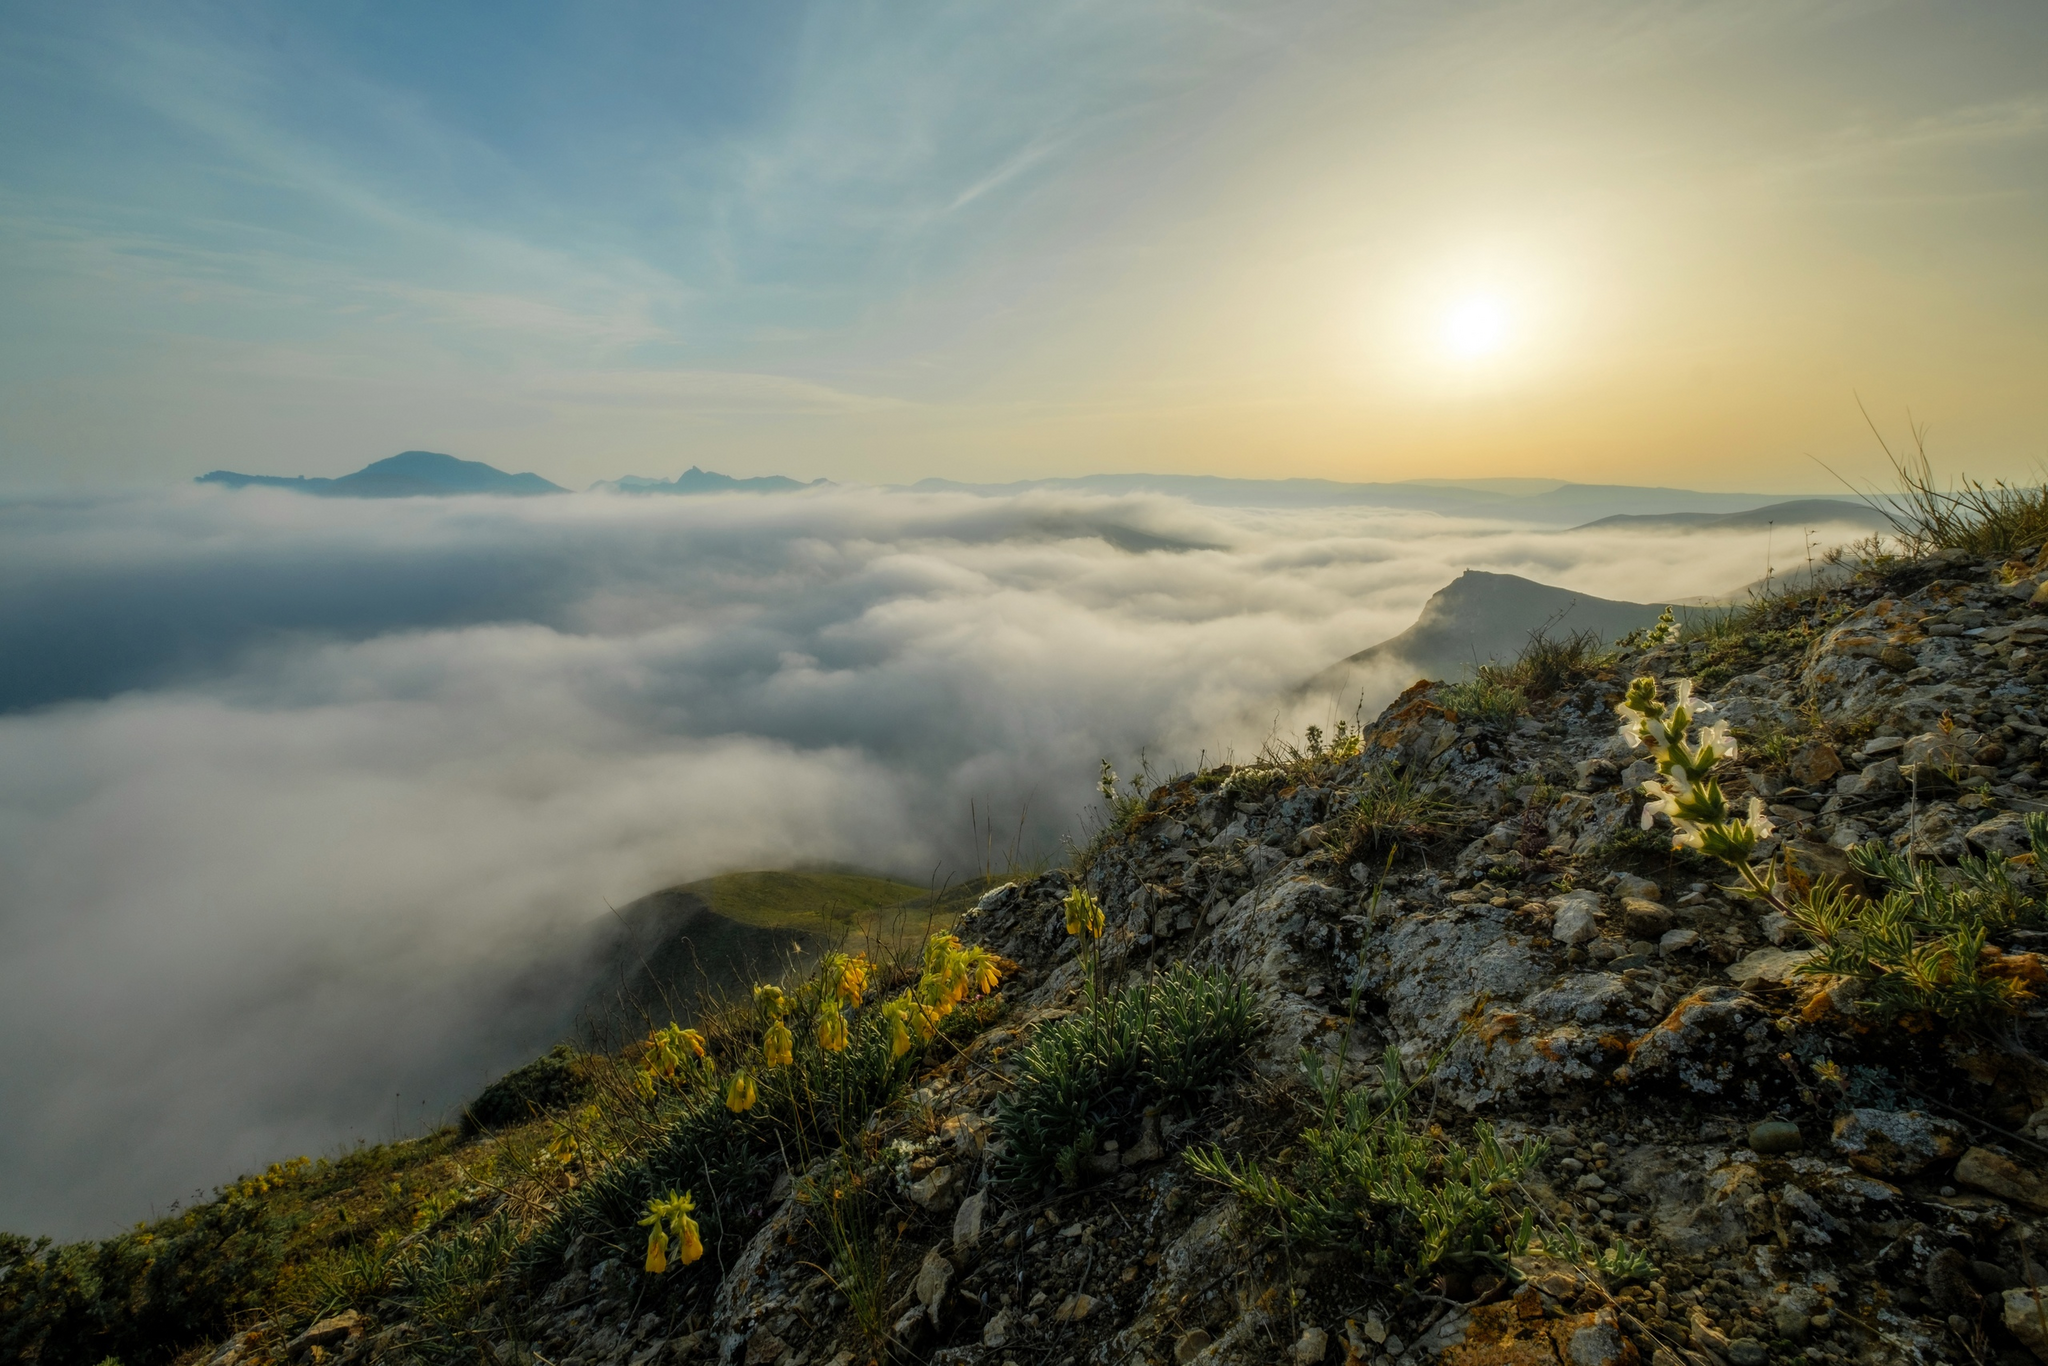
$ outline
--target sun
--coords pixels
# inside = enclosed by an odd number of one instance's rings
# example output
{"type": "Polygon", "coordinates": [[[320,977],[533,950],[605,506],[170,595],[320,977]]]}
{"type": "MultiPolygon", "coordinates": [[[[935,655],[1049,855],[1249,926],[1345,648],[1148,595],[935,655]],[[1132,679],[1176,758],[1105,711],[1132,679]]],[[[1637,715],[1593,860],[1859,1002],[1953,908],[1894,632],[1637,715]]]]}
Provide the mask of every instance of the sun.
{"type": "Polygon", "coordinates": [[[1440,341],[1446,352],[1458,360],[1475,361],[1495,355],[1505,348],[1511,337],[1511,321],[1507,308],[1498,297],[1488,294],[1475,294],[1459,299],[1443,315],[1440,326],[1440,341]]]}

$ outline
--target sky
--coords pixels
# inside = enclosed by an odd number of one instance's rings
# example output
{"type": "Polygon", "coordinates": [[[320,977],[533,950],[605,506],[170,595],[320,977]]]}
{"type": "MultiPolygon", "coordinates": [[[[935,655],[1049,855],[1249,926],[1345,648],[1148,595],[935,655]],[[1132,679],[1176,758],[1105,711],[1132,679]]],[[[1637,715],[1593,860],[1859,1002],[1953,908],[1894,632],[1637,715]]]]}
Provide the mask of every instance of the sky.
{"type": "Polygon", "coordinates": [[[1725,593],[1762,569],[1763,535],[1534,527],[1376,508],[1204,509],[1173,498],[1042,491],[1006,498],[832,487],[779,497],[337,500],[188,486],[128,493],[1,499],[0,684],[0,1103],[0,1230],[100,1236],[291,1155],[324,1155],[452,1119],[484,1083],[563,1037],[619,908],[651,891],[727,871],[836,860],[931,885],[1007,862],[1056,862],[1101,819],[1098,763],[1160,779],[1373,715],[1410,677],[1362,677],[1357,695],[1289,700],[1296,686],[1334,661],[1407,628],[1425,599],[1470,566],[1603,596],[1657,562],[1671,597],[1725,593]]]}
{"type": "Polygon", "coordinates": [[[2034,476],[2048,436],[2048,10],[2032,0],[1427,3],[635,4],[4,3],[0,27],[0,488],[53,491],[163,486],[211,469],[337,475],[404,448],[436,449],[568,484],[702,467],[857,482],[1010,479],[1124,470],[1349,479],[1522,476],[1756,491],[1822,490],[1884,470],[1859,402],[1894,440],[1924,422],[1938,467],[1996,479],[2034,476]]]}

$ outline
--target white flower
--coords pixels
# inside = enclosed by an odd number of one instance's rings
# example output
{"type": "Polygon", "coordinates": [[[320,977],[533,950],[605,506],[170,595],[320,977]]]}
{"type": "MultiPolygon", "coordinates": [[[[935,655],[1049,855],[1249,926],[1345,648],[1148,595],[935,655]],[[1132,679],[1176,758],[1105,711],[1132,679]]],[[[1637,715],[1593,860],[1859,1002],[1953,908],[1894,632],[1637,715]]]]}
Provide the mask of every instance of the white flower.
{"type": "Polygon", "coordinates": [[[1752,795],[1749,804],[1747,820],[1756,833],[1759,841],[1771,838],[1775,832],[1775,826],[1766,813],[1764,803],[1760,797],[1752,795]]]}

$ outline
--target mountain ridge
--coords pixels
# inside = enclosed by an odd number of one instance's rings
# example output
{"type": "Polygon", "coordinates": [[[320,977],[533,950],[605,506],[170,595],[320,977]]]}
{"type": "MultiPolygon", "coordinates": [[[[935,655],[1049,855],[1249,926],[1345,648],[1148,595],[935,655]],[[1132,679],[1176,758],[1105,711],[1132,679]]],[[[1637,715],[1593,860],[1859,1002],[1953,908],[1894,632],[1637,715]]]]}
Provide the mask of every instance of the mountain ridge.
{"type": "Polygon", "coordinates": [[[372,463],[351,474],[334,478],[254,475],[219,469],[197,477],[194,482],[236,489],[251,487],[279,488],[324,497],[386,498],[478,494],[502,496],[534,496],[569,492],[533,472],[511,474],[483,462],[464,460],[439,452],[411,450],[372,463]]]}

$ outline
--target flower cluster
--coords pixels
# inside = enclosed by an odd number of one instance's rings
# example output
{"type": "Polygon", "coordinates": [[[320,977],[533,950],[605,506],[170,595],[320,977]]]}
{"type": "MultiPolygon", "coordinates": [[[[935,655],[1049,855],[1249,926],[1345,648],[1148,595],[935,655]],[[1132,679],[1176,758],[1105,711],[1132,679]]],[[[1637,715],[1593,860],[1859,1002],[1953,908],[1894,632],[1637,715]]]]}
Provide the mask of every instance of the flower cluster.
{"type": "Polygon", "coordinates": [[[680,1196],[673,1194],[650,1202],[647,1214],[638,1223],[650,1228],[645,1265],[646,1272],[657,1274],[667,1271],[669,1264],[667,1252],[672,1241],[678,1245],[676,1263],[686,1266],[702,1257],[704,1251],[697,1222],[690,1216],[695,1208],[691,1193],[687,1191],[680,1196]]]}
{"type": "Polygon", "coordinates": [[[940,1024],[971,992],[984,995],[995,990],[1000,980],[1001,962],[983,946],[965,947],[953,934],[938,934],[927,939],[921,976],[913,989],[881,1006],[881,1015],[889,1025],[892,1057],[902,1057],[917,1042],[929,1042],[940,1024]]]}
{"type": "Polygon", "coordinates": [[[1063,901],[1066,930],[1069,935],[1079,935],[1091,940],[1099,939],[1105,931],[1105,917],[1103,909],[1093,896],[1084,889],[1076,886],[1063,901]]]}
{"type": "Polygon", "coordinates": [[[715,1072],[715,1065],[709,1057],[703,1036],[693,1029],[685,1029],[672,1024],[650,1035],[641,1058],[636,1083],[643,1098],[653,1099],[658,1080],[686,1081],[696,1076],[711,1077],[715,1072]]]}
{"type": "Polygon", "coordinates": [[[1659,814],[1674,827],[1673,848],[1689,848],[1742,869],[1755,849],[1775,832],[1759,798],[1751,797],[1746,816],[1732,817],[1726,797],[1712,773],[1719,763],[1737,757],[1737,746],[1725,721],[1694,725],[1707,720],[1712,708],[1692,704],[1692,680],[1677,681],[1669,702],[1660,698],[1656,681],[1647,676],[1634,679],[1617,711],[1622,718],[1620,734],[1626,742],[1648,746],[1660,776],[1641,785],[1643,794],[1652,799],[1643,810],[1643,829],[1649,829],[1659,814]]]}

